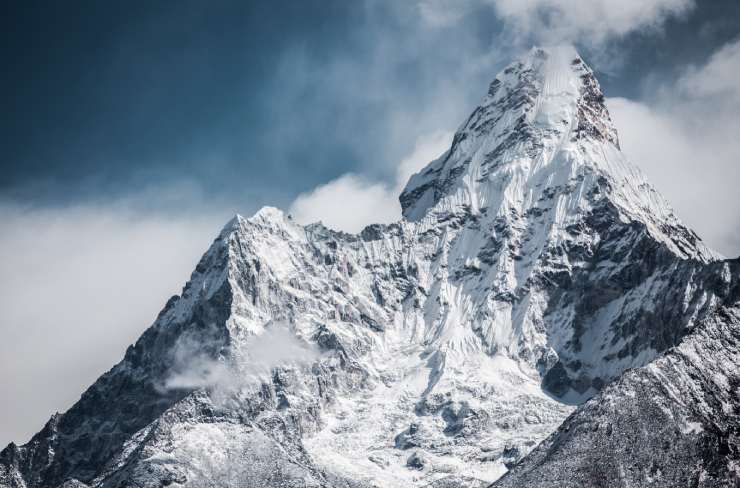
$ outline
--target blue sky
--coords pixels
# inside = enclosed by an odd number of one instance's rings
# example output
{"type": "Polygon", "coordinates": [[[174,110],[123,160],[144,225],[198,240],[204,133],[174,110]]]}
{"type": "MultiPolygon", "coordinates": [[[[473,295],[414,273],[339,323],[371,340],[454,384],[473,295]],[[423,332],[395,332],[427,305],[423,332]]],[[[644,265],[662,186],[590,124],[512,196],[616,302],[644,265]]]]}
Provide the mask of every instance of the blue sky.
{"type": "Polygon", "coordinates": [[[740,177],[740,3],[733,0],[497,0],[215,1],[78,1],[62,2],[7,1],[0,8],[3,58],[0,175],[0,355],[0,381],[7,400],[0,407],[0,443],[26,440],[56,410],[67,409],[85,387],[120,358],[126,347],[151,323],[169,295],[177,292],[220,227],[237,211],[248,216],[265,204],[282,207],[305,221],[319,220],[350,231],[374,221],[391,221],[400,215],[395,196],[409,174],[443,151],[453,131],[481,99],[496,71],[534,44],[574,43],[601,81],[625,151],[675,206],[678,214],[713,247],[730,256],[740,255],[740,203],[736,187],[740,177]]]}

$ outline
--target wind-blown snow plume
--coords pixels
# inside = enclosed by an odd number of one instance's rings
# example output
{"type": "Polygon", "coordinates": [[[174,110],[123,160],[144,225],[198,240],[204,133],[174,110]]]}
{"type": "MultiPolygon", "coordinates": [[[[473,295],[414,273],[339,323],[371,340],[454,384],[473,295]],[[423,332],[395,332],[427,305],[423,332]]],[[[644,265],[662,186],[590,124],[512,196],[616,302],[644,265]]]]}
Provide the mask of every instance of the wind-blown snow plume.
{"type": "Polygon", "coordinates": [[[537,33],[543,41],[555,42],[572,41],[581,39],[596,42],[602,42],[612,37],[620,37],[635,30],[659,27],[668,17],[683,14],[694,5],[692,0],[630,0],[617,2],[609,0],[491,0],[498,12],[506,19],[516,23],[518,28],[529,34],[537,33]]]}

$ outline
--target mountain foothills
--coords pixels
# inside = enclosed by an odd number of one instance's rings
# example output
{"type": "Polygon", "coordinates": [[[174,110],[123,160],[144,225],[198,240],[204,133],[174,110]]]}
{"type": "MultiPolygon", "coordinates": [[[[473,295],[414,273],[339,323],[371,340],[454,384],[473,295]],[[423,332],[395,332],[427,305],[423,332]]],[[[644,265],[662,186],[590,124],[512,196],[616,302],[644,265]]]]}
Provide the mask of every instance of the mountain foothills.
{"type": "Polygon", "coordinates": [[[314,224],[303,227],[275,208],[264,208],[248,220],[238,216],[228,223],[198,264],[181,295],[171,298],[155,321],[117,365],[98,379],[68,412],[56,415],[24,446],[11,444],[0,453],[0,487],[63,487],[456,487],[737,486],[740,482],[740,261],[719,257],[678,220],[667,203],[623,155],[597,80],[572,47],[533,49],[497,76],[482,102],[458,130],[449,150],[411,178],[400,197],[404,216],[397,224],[368,226],[356,236],[314,224]]]}

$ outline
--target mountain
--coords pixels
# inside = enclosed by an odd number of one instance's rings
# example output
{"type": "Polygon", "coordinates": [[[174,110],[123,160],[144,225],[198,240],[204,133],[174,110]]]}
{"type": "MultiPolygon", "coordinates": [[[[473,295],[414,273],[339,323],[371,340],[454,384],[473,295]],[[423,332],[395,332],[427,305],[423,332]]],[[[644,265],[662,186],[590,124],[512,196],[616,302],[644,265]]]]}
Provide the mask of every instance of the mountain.
{"type": "Polygon", "coordinates": [[[535,48],[496,77],[483,100],[458,130],[448,151],[411,178],[400,197],[404,218],[391,225],[370,225],[357,235],[331,230],[319,223],[302,227],[278,209],[266,207],[248,220],[238,216],[228,223],[198,264],[180,296],[173,297],[120,363],[98,379],[69,411],[55,416],[25,446],[10,445],[0,453],[0,487],[244,486],[249,487],[483,487],[503,476],[496,486],[556,486],[565,479],[573,486],[616,486],[624,478],[642,487],[648,476],[660,487],[691,478],[701,487],[728,481],[737,469],[737,369],[738,299],[738,262],[723,260],[681,223],[668,204],[623,155],[595,75],[571,47],[535,48]],[[626,476],[623,471],[636,462],[645,469],[626,476]],[[713,466],[700,472],[689,466],[713,466]]]}

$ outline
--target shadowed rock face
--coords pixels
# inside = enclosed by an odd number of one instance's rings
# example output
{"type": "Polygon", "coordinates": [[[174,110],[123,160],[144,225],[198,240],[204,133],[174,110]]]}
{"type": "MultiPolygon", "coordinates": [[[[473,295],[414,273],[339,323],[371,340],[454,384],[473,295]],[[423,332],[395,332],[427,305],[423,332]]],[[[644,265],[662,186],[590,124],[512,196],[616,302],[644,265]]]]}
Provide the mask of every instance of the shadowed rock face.
{"type": "Polygon", "coordinates": [[[654,486],[734,487],[740,484],[740,324],[740,262],[732,261],[707,267],[702,272],[710,286],[725,288],[723,305],[701,320],[679,345],[670,349],[665,355],[646,366],[629,371],[575,411],[552,435],[493,486],[497,488],[517,487],[654,486]]]}
{"type": "MultiPolygon", "coordinates": [[[[618,139],[592,72],[571,48],[535,49],[498,75],[483,101],[457,133],[449,151],[412,178],[401,196],[404,218],[393,225],[371,225],[355,236],[316,225],[300,226],[275,208],[264,208],[253,217],[232,219],[202,258],[180,297],[174,297],[120,363],[99,379],[68,412],[56,416],[25,446],[10,445],[0,453],[0,487],[240,486],[259,487],[486,486],[513,467],[507,483],[546,447],[533,449],[568,418],[563,428],[623,382],[669,357],[723,313],[732,321],[737,264],[722,261],[676,218],[669,206],[619,151],[618,139]],[[596,396],[570,416],[575,406],[596,396]]],[[[721,444],[732,453],[734,439],[717,423],[718,434],[701,442],[685,437],[686,455],[693,459],[721,444]]],[[[659,375],[639,386],[647,392],[669,382],[659,375]]],[[[627,426],[623,434],[639,444],[639,435],[627,426]]],[[[575,486],[588,486],[594,479],[573,477],[575,486]]],[[[639,426],[637,418],[623,424],[639,426]]]]}

